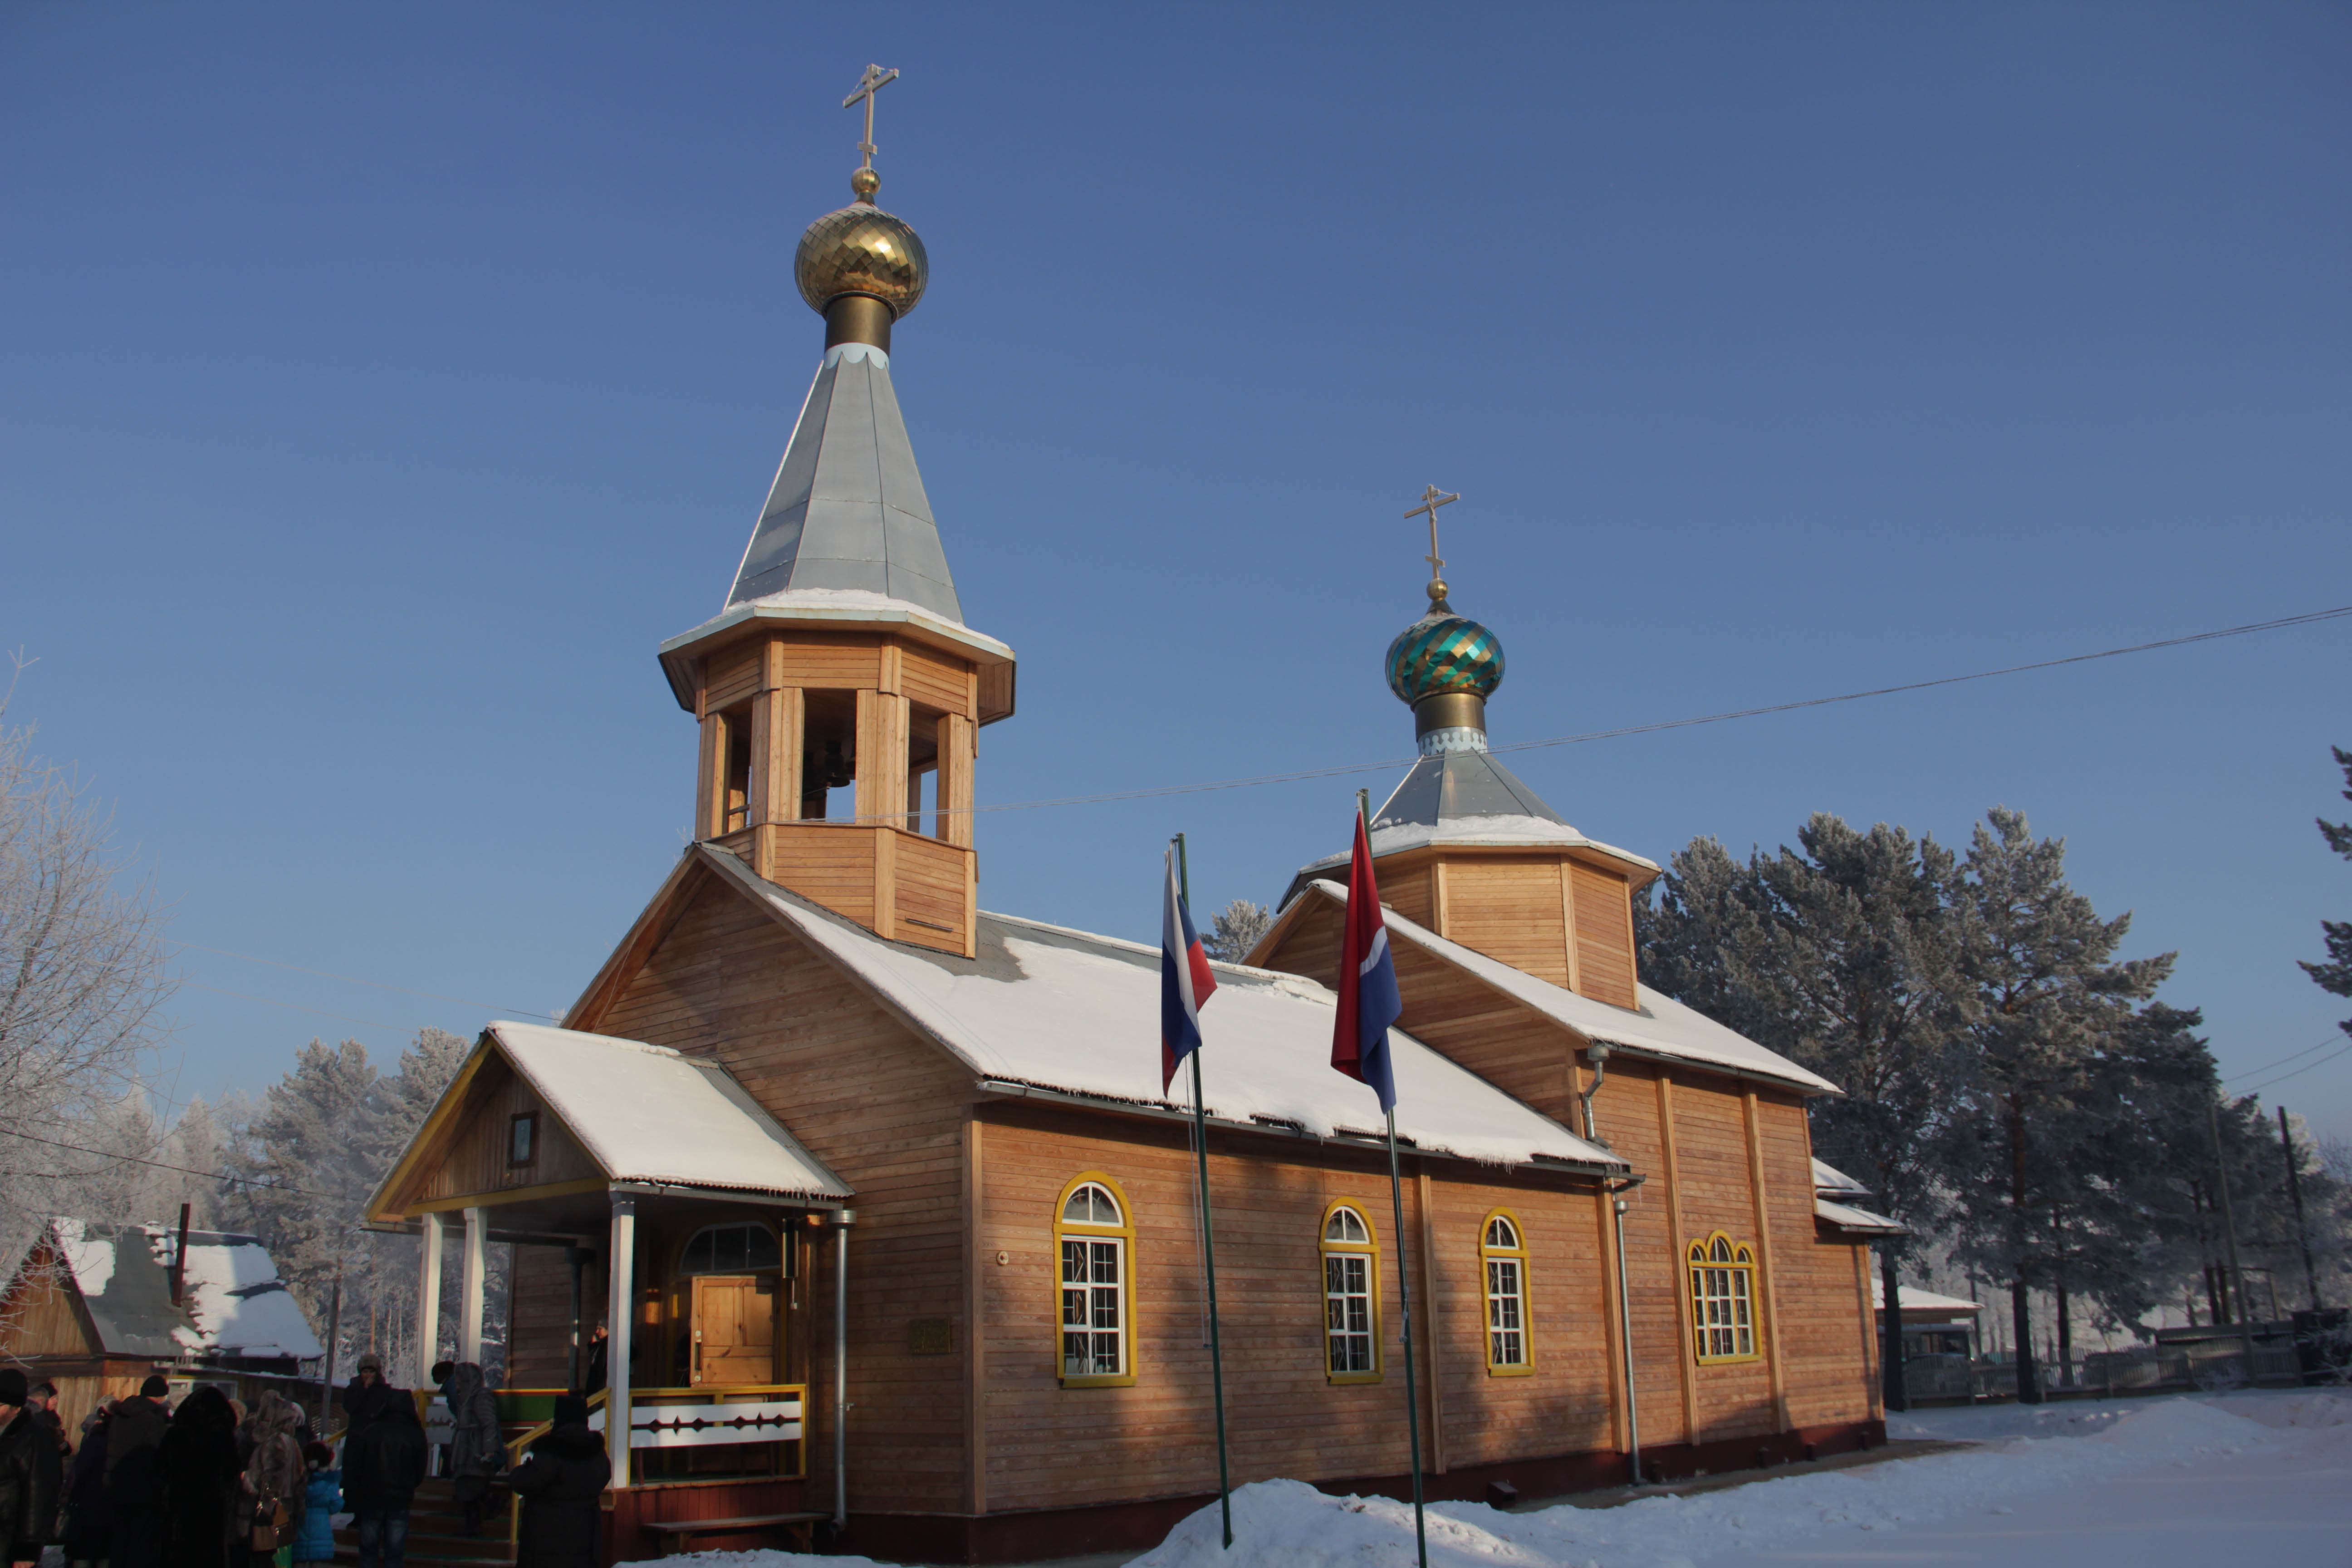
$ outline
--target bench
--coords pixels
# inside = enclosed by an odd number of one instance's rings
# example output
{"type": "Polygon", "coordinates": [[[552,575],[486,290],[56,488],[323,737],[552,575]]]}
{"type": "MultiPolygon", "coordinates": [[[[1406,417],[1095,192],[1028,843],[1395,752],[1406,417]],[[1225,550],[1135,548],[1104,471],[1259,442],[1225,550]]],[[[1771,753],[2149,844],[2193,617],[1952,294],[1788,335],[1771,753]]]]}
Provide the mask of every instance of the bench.
{"type": "Polygon", "coordinates": [[[640,1528],[660,1538],[663,1556],[667,1556],[697,1535],[746,1532],[754,1531],[775,1530],[787,1531],[797,1550],[810,1550],[814,1524],[832,1516],[817,1510],[725,1518],[642,1522],[640,1528]]]}

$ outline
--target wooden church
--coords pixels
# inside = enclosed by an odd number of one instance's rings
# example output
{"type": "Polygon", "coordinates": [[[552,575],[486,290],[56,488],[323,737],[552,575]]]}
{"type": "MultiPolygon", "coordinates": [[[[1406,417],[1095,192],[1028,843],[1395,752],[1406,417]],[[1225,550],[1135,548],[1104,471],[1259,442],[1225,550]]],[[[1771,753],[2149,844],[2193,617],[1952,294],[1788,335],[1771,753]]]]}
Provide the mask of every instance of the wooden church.
{"type": "MultiPolygon", "coordinates": [[[[799,244],[796,282],[826,323],[822,361],[721,613],[659,650],[677,700],[698,724],[695,838],[557,1028],[495,1022],[370,1207],[373,1224],[420,1230],[426,1303],[450,1267],[464,1276],[458,1322],[419,1336],[478,1356],[486,1246],[517,1243],[508,1374],[517,1389],[581,1387],[587,1342],[603,1323],[611,1386],[596,1410],[617,1459],[605,1560],[654,1556],[665,1544],[750,1545],[812,1515],[835,1549],[978,1563],[1145,1544],[1214,1495],[1218,1476],[1189,1112],[1160,1082],[1157,949],[977,909],[972,805],[979,731],[1015,712],[1013,650],[967,625],[892,386],[892,331],[921,297],[929,263],[914,229],[877,207],[871,165],[799,244]]],[[[1414,1312],[1421,1443],[1434,1499],[1481,1499],[1501,1482],[1528,1496],[1776,1462],[1880,1441],[1866,1244],[1888,1228],[1810,1154],[1806,1101],[1836,1087],[1639,984],[1630,904],[1659,868],[1574,829],[1486,751],[1485,703],[1503,674],[1499,644],[1431,584],[1432,609],[1390,648],[1388,679],[1415,714],[1422,759],[1373,816],[1371,837],[1405,1010],[1392,1040],[1405,1185],[1402,1235],[1393,1223],[1381,1111],[1370,1091],[1329,1070],[1345,857],[1301,869],[1249,964],[1222,964],[1208,1011],[1207,1145],[1234,1484],[1275,1477],[1403,1496],[1410,1470],[1400,1310],[1414,1312]]]]}

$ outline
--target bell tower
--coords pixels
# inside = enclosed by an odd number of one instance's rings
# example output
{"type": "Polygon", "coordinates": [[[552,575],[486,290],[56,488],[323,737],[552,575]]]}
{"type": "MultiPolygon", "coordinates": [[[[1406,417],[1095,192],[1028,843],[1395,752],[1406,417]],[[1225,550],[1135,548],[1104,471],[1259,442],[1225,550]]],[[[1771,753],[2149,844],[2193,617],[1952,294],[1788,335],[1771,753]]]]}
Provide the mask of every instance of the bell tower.
{"type": "Polygon", "coordinates": [[[793,271],[802,296],[826,321],[822,360],[721,613],[661,647],[660,658],[677,699],[701,724],[693,823],[697,839],[741,857],[755,873],[888,939],[971,956],[977,879],[971,812],[978,728],[1013,712],[1015,662],[1011,647],[967,626],[890,379],[892,330],[919,302],[928,280],[928,255],[912,226],[873,205],[879,181],[871,165],[873,92],[897,75],[872,68],[846,103],[866,105],[866,163],[852,176],[854,202],[813,222],[799,242],[793,271]]]}

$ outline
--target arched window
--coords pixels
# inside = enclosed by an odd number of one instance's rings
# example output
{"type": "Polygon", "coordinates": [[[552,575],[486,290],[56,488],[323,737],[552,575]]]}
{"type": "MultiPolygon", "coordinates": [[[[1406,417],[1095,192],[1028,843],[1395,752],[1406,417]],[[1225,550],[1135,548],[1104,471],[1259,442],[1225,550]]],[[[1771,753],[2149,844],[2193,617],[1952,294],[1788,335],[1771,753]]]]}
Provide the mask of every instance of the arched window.
{"type": "Polygon", "coordinates": [[[1692,1242],[1688,1251],[1692,1310],[1697,1357],[1702,1363],[1757,1359],[1753,1306],[1754,1253],[1748,1246],[1732,1243],[1726,1233],[1717,1232],[1705,1240],[1692,1242]]]}
{"type": "Polygon", "coordinates": [[[760,1222],[734,1222],[704,1226],[690,1238],[680,1255],[679,1276],[744,1274],[782,1270],[785,1260],[776,1230],[760,1222]]]}
{"type": "Polygon", "coordinates": [[[1378,1382],[1381,1373],[1377,1244],[1363,1212],[1345,1203],[1330,1205],[1323,1218],[1320,1241],[1326,1321],[1327,1375],[1332,1383],[1378,1382]]]}
{"type": "Polygon", "coordinates": [[[1495,1375],[1522,1375],[1534,1371],[1528,1306],[1527,1252],[1523,1233],[1514,1215],[1499,1210],[1486,1217],[1480,1239],[1486,1308],[1488,1371],[1495,1375]]]}
{"type": "Polygon", "coordinates": [[[1061,1194],[1055,1215],[1060,1281],[1059,1375],[1064,1387],[1113,1386],[1133,1384],[1131,1261],[1133,1232],[1129,1208],[1109,1177],[1091,1172],[1075,1180],[1061,1194]]]}

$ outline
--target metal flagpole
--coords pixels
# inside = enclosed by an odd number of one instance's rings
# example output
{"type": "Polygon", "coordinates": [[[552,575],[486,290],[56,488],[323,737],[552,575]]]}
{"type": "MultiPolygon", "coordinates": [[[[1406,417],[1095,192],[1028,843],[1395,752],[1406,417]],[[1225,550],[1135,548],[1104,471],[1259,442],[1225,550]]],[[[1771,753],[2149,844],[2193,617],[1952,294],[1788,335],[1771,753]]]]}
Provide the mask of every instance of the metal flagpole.
{"type": "MultiPolygon", "coordinates": [[[[1208,1307],[1217,1446],[1223,1549],[1230,1550],[1233,1541],[1227,1435],[1222,1380],[1221,1333],[1217,1303],[1206,1154],[1205,1114],[1201,1060],[1204,1047],[1197,1046],[1190,1054],[1191,1059],[1201,1226],[1208,1307]]],[[[1184,834],[1176,835],[1180,893],[1189,911],[1189,869],[1184,834]]]]}
{"type": "MultiPolygon", "coordinates": [[[[1401,1174],[1392,1104],[1385,1113],[1400,1287],[1403,1353],[1408,1405],[1408,1423],[1418,1567],[1427,1568],[1423,1468],[1419,1436],[1420,1414],[1412,1328],[1412,1290],[1406,1258],[1406,1235],[1402,1202],[1401,1174]]],[[[1367,790],[1357,791],[1360,817],[1369,825],[1369,798],[1367,790]]],[[[1341,984],[1352,984],[1351,976],[1340,976],[1341,984]]]]}

